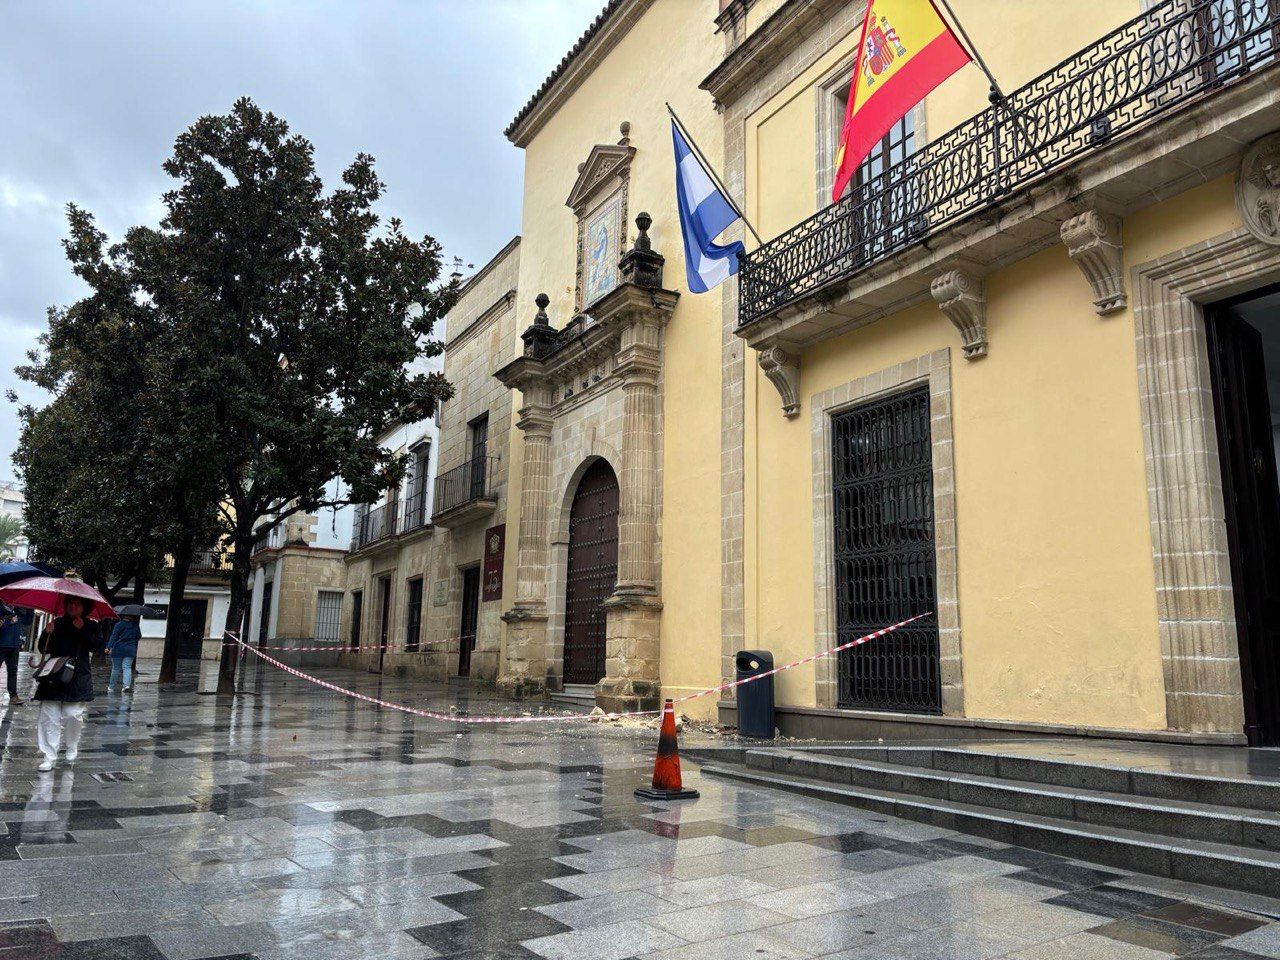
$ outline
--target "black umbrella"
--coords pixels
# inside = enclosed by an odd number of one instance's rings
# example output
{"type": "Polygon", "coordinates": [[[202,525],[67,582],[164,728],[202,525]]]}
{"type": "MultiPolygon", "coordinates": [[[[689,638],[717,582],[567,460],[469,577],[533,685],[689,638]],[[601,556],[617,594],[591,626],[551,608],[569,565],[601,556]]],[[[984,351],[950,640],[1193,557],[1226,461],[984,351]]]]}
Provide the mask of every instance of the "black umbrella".
{"type": "Polygon", "coordinates": [[[123,616],[154,617],[159,616],[159,612],[147,606],[139,604],[126,604],[115,607],[115,611],[118,615],[123,616]]]}

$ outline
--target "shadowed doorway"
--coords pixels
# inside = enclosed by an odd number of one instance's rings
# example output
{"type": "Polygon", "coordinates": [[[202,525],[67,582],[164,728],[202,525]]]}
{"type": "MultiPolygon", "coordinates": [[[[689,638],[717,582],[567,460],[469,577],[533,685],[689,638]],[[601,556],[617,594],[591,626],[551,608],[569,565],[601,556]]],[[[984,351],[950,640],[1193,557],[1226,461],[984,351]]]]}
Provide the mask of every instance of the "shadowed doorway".
{"type": "Polygon", "coordinates": [[[616,476],[607,462],[601,459],[594,462],[581,478],[573,499],[570,512],[565,604],[564,686],[593,685],[604,676],[606,614],[603,604],[613,591],[617,577],[619,490],[616,476]]]}

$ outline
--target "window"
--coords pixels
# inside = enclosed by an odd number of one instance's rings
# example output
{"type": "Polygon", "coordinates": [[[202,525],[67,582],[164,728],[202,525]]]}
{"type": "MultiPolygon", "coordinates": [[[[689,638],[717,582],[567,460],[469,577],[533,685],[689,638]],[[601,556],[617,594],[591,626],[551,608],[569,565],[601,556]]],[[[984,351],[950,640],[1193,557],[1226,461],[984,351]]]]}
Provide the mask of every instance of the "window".
{"type": "Polygon", "coordinates": [[[420,649],[422,618],[423,594],[423,579],[419,577],[407,581],[407,614],[406,637],[406,652],[416,652],[420,649]]]}
{"type": "Polygon", "coordinates": [[[338,591],[320,591],[317,596],[315,635],[316,640],[335,642],[339,639],[340,620],[342,601],[342,593],[338,591]]]}
{"type": "Polygon", "coordinates": [[[486,413],[469,422],[468,439],[470,450],[470,481],[469,499],[474,500],[484,497],[487,465],[488,414],[486,413]]]}
{"type": "Polygon", "coordinates": [[[350,632],[350,645],[353,650],[360,646],[363,597],[362,591],[355,591],[353,595],[352,616],[350,632]]]}
{"type": "Polygon", "coordinates": [[[408,477],[409,481],[406,506],[405,529],[414,529],[424,524],[428,518],[427,505],[429,468],[430,460],[430,443],[425,441],[411,449],[411,460],[408,477]]]}
{"type": "MultiPolygon", "coordinates": [[[[874,630],[877,623],[891,623],[936,610],[936,575],[930,401],[927,385],[861,405],[832,417],[833,542],[837,640],[841,645],[874,630]]],[[[840,707],[940,713],[940,653],[936,614],[931,613],[921,620],[871,644],[855,647],[840,654],[838,703],[840,707]]]]}

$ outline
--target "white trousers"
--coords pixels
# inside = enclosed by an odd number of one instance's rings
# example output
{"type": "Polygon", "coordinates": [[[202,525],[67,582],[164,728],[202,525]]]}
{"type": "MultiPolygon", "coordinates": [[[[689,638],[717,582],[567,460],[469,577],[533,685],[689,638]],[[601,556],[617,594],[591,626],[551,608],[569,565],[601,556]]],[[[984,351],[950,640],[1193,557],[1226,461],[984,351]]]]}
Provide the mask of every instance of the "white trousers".
{"type": "Polygon", "coordinates": [[[74,755],[77,751],[87,709],[87,703],[64,703],[60,701],[40,701],[37,729],[38,745],[45,758],[56,761],[60,744],[65,743],[67,755],[74,755]]]}

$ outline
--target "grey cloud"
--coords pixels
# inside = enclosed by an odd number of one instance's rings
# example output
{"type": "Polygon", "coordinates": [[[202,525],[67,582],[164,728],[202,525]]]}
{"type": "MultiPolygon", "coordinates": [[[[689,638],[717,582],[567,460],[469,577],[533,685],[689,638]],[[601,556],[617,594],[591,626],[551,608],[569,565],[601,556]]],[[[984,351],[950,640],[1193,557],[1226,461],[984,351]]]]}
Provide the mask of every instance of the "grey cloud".
{"type": "MultiPolygon", "coordinates": [[[[93,211],[110,234],[158,217],[157,199],[168,183],[160,167],[175,136],[200,114],[226,111],[237,96],[248,94],[314,142],[322,175],[330,183],[358,151],[373,153],[389,190],[382,212],[401,217],[412,234],[431,232],[450,254],[478,265],[519,229],[521,154],[501,137],[504,126],[600,9],[604,0],[185,0],[181,3],[134,0],[6,0],[0,19],[0,260],[0,390],[15,386],[12,367],[34,343],[48,305],[72,302],[82,291],[62,258],[63,206],[71,200],[93,211]]],[[[0,401],[0,480],[8,476],[18,428],[13,405],[0,401]]]]}

